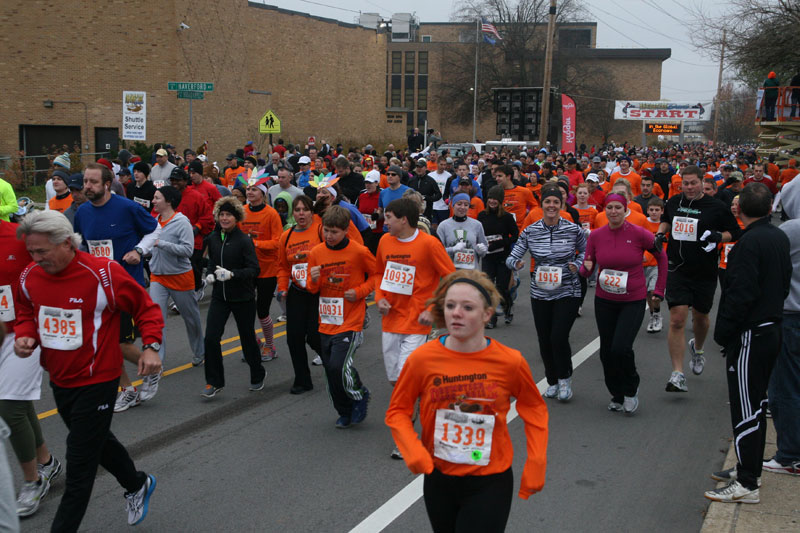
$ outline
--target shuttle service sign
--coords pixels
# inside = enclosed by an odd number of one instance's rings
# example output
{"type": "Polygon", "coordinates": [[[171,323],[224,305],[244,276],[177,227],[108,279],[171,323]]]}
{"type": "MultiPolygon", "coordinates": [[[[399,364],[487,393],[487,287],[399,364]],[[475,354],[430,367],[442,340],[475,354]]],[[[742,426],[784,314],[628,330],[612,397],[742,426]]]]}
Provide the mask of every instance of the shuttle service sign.
{"type": "Polygon", "coordinates": [[[135,140],[144,141],[146,138],[146,93],[138,91],[123,91],[123,105],[122,140],[135,140]]]}
{"type": "Polygon", "coordinates": [[[615,111],[614,118],[618,120],[678,121],[690,120],[695,121],[710,121],[710,102],[676,102],[654,101],[617,101],[615,103],[615,111]]]}

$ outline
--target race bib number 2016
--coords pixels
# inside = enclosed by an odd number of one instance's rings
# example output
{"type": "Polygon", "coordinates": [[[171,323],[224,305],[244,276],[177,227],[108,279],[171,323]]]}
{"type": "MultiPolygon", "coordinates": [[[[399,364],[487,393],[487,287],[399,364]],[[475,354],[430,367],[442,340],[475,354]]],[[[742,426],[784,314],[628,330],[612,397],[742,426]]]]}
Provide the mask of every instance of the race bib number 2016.
{"type": "Polygon", "coordinates": [[[698,219],[686,217],[674,217],[671,230],[673,239],[680,241],[689,241],[693,242],[697,241],[698,235],[698,219]]]}
{"type": "Polygon", "coordinates": [[[407,265],[391,261],[387,261],[384,272],[383,278],[380,286],[381,290],[398,294],[407,295],[412,294],[416,270],[416,266],[407,265]]]}

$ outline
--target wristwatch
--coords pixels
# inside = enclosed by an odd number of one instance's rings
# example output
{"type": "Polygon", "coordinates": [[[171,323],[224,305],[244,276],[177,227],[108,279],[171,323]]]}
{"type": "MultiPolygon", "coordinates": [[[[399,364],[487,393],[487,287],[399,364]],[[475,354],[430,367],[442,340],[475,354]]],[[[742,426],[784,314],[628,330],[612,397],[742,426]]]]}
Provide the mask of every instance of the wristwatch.
{"type": "Polygon", "coordinates": [[[142,350],[151,349],[155,351],[159,351],[162,345],[158,342],[153,342],[155,343],[146,344],[142,346],[142,350]]]}
{"type": "Polygon", "coordinates": [[[136,247],[134,250],[139,253],[142,258],[144,257],[143,249],[140,247],[136,247]]]}

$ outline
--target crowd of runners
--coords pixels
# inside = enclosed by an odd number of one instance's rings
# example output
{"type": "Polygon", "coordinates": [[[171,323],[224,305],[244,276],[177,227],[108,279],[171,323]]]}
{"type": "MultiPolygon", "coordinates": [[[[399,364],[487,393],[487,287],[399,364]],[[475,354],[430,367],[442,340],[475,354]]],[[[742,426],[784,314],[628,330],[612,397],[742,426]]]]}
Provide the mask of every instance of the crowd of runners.
{"type": "Polygon", "coordinates": [[[263,156],[249,143],[228,155],[221,169],[205,152],[159,145],[148,162],[122,149],[115,160],[98,160],[73,174],[68,153],[55,157],[45,211],[3,207],[0,223],[0,317],[7,333],[0,354],[0,416],[10,428],[10,442],[25,477],[13,510],[0,505],[0,522],[34,514],[63,467],[47,448],[35,411],[45,369],[58,410],[68,429],[65,488],[52,531],[76,531],[86,511],[99,464],[111,472],[125,489],[129,524],[144,520],[157,479],[136,468],[125,448],[110,431],[111,416],[156,398],[164,368],[189,362],[204,369],[198,392],[208,402],[228,387],[220,345],[228,318],[233,314],[250,377],[247,387],[254,393],[265,389],[268,363],[288,356],[295,374],[290,395],[314,389],[309,364],[323,365],[336,428],[345,429],[365,421],[371,396],[356,367],[366,328],[380,329],[386,377],[394,389],[384,417],[397,445],[387,456],[405,461],[412,472],[425,474],[424,501],[434,531],[503,531],[513,496],[512,451],[506,420],[513,399],[526,428],[527,454],[518,495],[526,499],[544,486],[548,429],[546,400],[568,402],[573,398],[571,330],[591,290],[609,411],[632,415],[641,407],[634,344],[643,321],[648,335],[667,329],[665,341],[671,371],[664,378],[665,393],[686,394],[703,370],[717,283],[722,289],[714,336],[726,357],[738,467],[713,474],[728,485],[705,494],[715,501],[758,503],[761,470],[800,475],[800,365],[797,352],[800,281],[798,271],[800,228],[790,219],[778,228],[771,223],[800,215],[796,160],[780,165],[746,147],[677,146],[667,149],[610,146],[567,155],[543,149],[454,154],[431,145],[420,151],[308,144],[302,147],[279,143],[263,156]],[[526,360],[536,355],[497,342],[487,330],[519,323],[524,268],[530,269],[530,304],[547,386],[540,395],[526,360]],[[190,354],[167,348],[166,322],[171,313],[184,321],[190,354]],[[778,455],[762,463],[767,406],[778,430],[778,455]],[[279,353],[272,334],[275,322],[286,322],[288,353],[279,353]],[[135,363],[142,385],[135,387],[123,361],[135,363]]]}

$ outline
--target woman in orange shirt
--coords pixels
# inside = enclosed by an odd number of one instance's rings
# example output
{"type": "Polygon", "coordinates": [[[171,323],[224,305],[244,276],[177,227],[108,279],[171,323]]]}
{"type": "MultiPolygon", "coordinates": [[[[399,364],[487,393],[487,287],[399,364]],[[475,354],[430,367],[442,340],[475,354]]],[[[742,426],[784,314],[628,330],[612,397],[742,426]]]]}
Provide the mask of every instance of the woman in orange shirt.
{"type": "Polygon", "coordinates": [[[423,489],[427,513],[434,531],[504,531],[508,519],[513,495],[513,475],[511,469],[513,448],[507,426],[512,397],[516,398],[516,410],[524,423],[527,445],[527,452],[518,496],[524,499],[541,490],[545,482],[548,412],[527,364],[521,353],[484,336],[484,327],[494,313],[501,296],[483,272],[463,270],[450,274],[442,280],[430,302],[436,323],[445,325],[449,333],[420,346],[409,356],[395,386],[385,420],[408,467],[415,474],[425,473],[423,489]],[[417,398],[420,402],[421,439],[415,431],[412,417],[417,398]]]}

